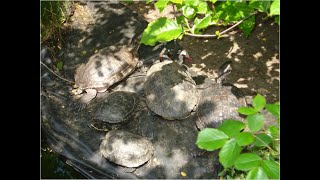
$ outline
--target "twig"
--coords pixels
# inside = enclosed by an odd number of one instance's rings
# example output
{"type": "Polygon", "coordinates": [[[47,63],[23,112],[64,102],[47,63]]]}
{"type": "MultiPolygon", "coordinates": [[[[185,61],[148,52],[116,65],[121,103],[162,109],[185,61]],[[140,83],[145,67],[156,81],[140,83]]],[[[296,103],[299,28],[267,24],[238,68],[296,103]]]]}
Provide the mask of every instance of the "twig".
{"type": "MultiPolygon", "coordinates": [[[[258,13],[256,12],[239,21],[235,24],[227,29],[221,32],[220,35],[222,35],[229,31],[240,24],[247,19],[252,16],[258,13]]],[[[189,33],[185,32],[185,36],[186,35],[194,37],[201,37],[205,38],[212,37],[217,37],[217,35],[213,35],[205,34],[202,35],[189,33]]]]}
{"type": "Polygon", "coordinates": [[[176,15],[175,6],[176,5],[172,4],[173,11],[174,13],[174,18],[176,22],[176,15]]]}
{"type": "Polygon", "coordinates": [[[41,61],[39,62],[48,69],[48,70],[59,78],[70,83],[76,83],[74,82],[69,80],[61,77],[54,72],[47,66],[41,61]]]}

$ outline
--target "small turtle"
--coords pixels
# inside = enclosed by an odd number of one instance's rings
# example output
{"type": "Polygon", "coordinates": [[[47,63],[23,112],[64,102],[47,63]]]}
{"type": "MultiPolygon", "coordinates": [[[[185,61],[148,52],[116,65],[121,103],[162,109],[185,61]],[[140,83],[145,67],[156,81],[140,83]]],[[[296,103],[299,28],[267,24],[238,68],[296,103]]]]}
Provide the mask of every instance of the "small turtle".
{"type": "Polygon", "coordinates": [[[125,91],[115,91],[108,94],[106,98],[101,98],[93,107],[93,115],[91,123],[90,121],[90,126],[98,130],[107,131],[118,128],[122,125],[134,115],[137,109],[138,105],[139,97],[136,93],[125,91]]]}
{"type": "Polygon", "coordinates": [[[89,61],[85,64],[80,65],[77,69],[75,75],[75,80],[77,89],[73,90],[73,95],[78,95],[86,91],[79,100],[79,104],[77,108],[82,109],[94,98],[95,98],[98,92],[104,92],[112,85],[121,80],[127,76],[134,71],[138,64],[138,59],[136,54],[132,47],[126,46],[119,48],[112,46],[101,49],[99,52],[98,52],[89,58],[89,61]]]}
{"type": "Polygon", "coordinates": [[[118,130],[112,130],[107,133],[102,142],[100,146],[100,152],[105,158],[114,163],[126,167],[137,167],[145,163],[152,157],[154,150],[153,144],[145,137],[131,133],[126,131],[118,130]]]}
{"type": "MultiPolygon", "coordinates": [[[[149,108],[155,113],[161,116],[166,119],[170,120],[179,119],[183,119],[189,116],[192,110],[194,110],[198,100],[198,94],[196,88],[196,83],[195,83],[187,69],[176,62],[169,60],[165,60],[156,64],[155,64],[148,70],[146,82],[144,84],[144,93],[146,98],[146,102],[149,108]]],[[[180,62],[188,56],[187,51],[182,51],[179,56],[180,62]]]]}
{"type": "Polygon", "coordinates": [[[242,106],[246,106],[246,103],[241,91],[235,86],[230,84],[224,83],[225,78],[230,74],[232,69],[230,60],[222,65],[219,69],[218,74],[218,78],[216,78],[216,82],[214,82],[208,87],[204,88],[200,94],[197,111],[197,117],[196,123],[197,127],[201,130],[207,127],[211,127],[216,128],[223,120],[228,119],[242,120],[242,118],[237,111],[238,108],[242,106]]]}

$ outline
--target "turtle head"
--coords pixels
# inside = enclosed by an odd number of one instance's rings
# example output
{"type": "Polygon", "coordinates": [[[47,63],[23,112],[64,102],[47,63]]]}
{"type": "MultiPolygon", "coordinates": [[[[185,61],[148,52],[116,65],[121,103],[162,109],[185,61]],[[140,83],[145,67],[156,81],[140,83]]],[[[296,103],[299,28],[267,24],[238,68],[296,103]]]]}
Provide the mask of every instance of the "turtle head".
{"type": "Polygon", "coordinates": [[[232,71],[231,63],[233,62],[230,61],[228,61],[226,62],[220,66],[218,73],[218,77],[216,78],[216,82],[218,83],[222,83],[226,78],[232,71]]]}
{"type": "Polygon", "coordinates": [[[189,61],[192,61],[192,59],[186,50],[183,50],[179,52],[178,60],[179,58],[178,63],[181,64],[186,60],[189,61]]]}

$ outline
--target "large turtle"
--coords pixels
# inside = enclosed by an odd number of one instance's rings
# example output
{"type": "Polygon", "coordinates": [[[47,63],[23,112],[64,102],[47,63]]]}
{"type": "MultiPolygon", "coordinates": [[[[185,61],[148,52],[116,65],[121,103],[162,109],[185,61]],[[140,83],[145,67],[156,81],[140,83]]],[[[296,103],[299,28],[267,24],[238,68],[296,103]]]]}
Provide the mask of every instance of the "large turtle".
{"type": "Polygon", "coordinates": [[[77,88],[72,92],[76,95],[83,93],[85,90],[85,92],[79,100],[79,109],[83,108],[94,98],[95,98],[98,92],[104,92],[112,85],[121,80],[127,76],[134,71],[138,64],[138,59],[136,54],[132,47],[128,45],[129,46],[123,46],[120,48],[113,46],[107,47],[102,49],[95,54],[90,57],[88,62],[79,66],[76,71],[75,76],[75,81],[77,88]]]}
{"type": "MultiPolygon", "coordinates": [[[[231,61],[229,61],[220,66],[218,74],[218,78],[216,78],[216,82],[212,81],[212,83],[201,91],[199,100],[198,104],[197,113],[198,119],[197,117],[196,123],[197,127],[201,130],[207,127],[211,127],[216,128],[223,120],[227,119],[231,119],[242,120],[243,118],[239,116],[237,109],[242,106],[246,106],[246,102],[242,93],[240,89],[233,85],[224,82],[225,78],[230,74],[232,69],[231,65],[231,61]]],[[[205,82],[210,82],[209,80],[205,82]]]]}
{"type": "Polygon", "coordinates": [[[138,167],[146,162],[152,157],[154,149],[153,144],[145,137],[131,133],[127,131],[117,130],[112,130],[107,133],[102,142],[100,146],[100,153],[107,159],[112,162],[120,165],[126,167],[138,167]]]}
{"type": "MultiPolygon", "coordinates": [[[[166,119],[170,120],[179,119],[183,119],[189,116],[192,110],[194,110],[198,100],[198,95],[195,83],[187,69],[176,62],[174,62],[171,60],[165,60],[156,64],[155,64],[148,70],[146,82],[144,84],[144,91],[148,107],[155,113],[161,116],[166,119]]],[[[188,57],[187,51],[182,51],[179,57],[180,61],[188,57]]]]}

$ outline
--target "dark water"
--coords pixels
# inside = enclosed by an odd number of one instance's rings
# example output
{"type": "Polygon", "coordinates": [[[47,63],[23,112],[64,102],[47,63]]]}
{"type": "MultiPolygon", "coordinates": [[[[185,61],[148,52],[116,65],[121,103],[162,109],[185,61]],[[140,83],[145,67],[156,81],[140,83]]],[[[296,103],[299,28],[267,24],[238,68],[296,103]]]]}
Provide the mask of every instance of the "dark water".
{"type": "Polygon", "coordinates": [[[75,170],[70,166],[66,163],[66,159],[54,152],[45,144],[43,144],[41,150],[41,179],[85,179],[87,178],[75,170]]]}

